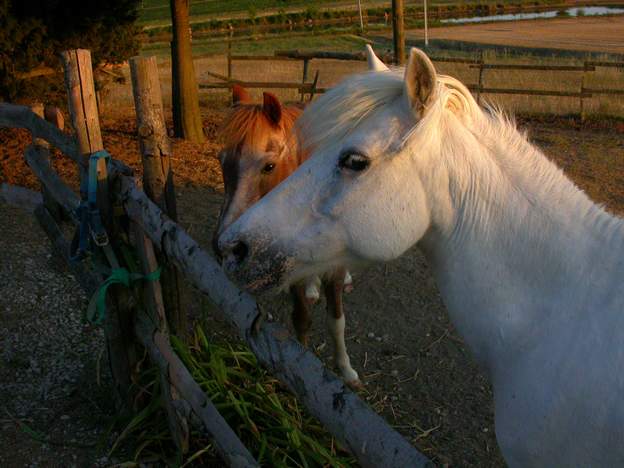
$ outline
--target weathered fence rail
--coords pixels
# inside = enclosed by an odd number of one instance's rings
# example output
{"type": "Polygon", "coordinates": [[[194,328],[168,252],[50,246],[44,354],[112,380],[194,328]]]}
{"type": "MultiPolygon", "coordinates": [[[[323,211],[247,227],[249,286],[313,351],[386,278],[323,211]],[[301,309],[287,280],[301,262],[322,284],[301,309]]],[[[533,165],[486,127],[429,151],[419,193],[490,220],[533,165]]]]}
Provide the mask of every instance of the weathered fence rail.
{"type": "MultiPolygon", "coordinates": [[[[314,354],[300,345],[282,325],[265,321],[253,297],[241,291],[228,280],[215,260],[207,253],[143,191],[138,188],[129,168],[112,159],[108,165],[98,166],[99,204],[113,218],[106,221],[110,238],[109,248],[101,247],[94,258],[101,260],[107,258],[114,269],[122,267],[122,260],[110,259],[124,241],[137,251],[143,273],[154,273],[157,266],[157,250],[174,263],[188,281],[208,297],[222,316],[229,321],[248,344],[260,362],[293,392],[321,422],[365,467],[394,466],[421,467],[429,461],[344,385],[342,381],[327,369],[314,354]]],[[[128,377],[135,369],[133,348],[141,343],[160,370],[165,404],[172,436],[181,451],[186,449],[191,411],[195,414],[227,465],[239,467],[258,466],[256,462],[195,381],[170,346],[161,285],[159,281],[150,281],[141,286],[139,297],[130,290],[116,290],[115,307],[106,315],[105,328],[109,358],[121,401],[128,402],[128,377]]],[[[66,54],[66,74],[71,100],[81,104],[82,108],[72,108],[72,122],[78,133],[78,143],[25,107],[0,103],[0,126],[26,128],[36,138],[44,139],[79,164],[81,177],[88,177],[88,156],[102,148],[97,112],[94,106],[89,106],[91,88],[84,67],[90,66],[87,51],[71,51],[66,54]]],[[[27,150],[26,157],[35,174],[72,224],[81,222],[75,210],[85,198],[85,192],[80,197],[65,185],[50,165],[45,150],[33,146],[27,150]]],[[[104,278],[82,262],[70,261],[70,244],[59,224],[43,204],[36,208],[36,217],[59,253],[73,270],[87,293],[91,295],[104,278]]],[[[155,116],[138,118],[143,124],[142,139],[160,123],[157,110],[155,116]]],[[[160,151],[143,151],[144,159],[155,158],[157,164],[162,164],[160,151]]],[[[161,142],[162,149],[166,154],[166,143],[161,142]]],[[[146,140],[141,146],[152,144],[146,140]]]]}
{"type": "MultiPolygon", "coordinates": [[[[624,72],[624,62],[613,62],[588,60],[579,65],[502,64],[498,63],[487,63],[481,58],[465,58],[439,57],[431,56],[432,61],[443,63],[455,63],[464,64],[478,71],[478,83],[466,84],[470,90],[476,93],[479,101],[483,94],[496,94],[563,97],[572,97],[579,98],[579,111],[583,115],[583,100],[602,95],[624,96],[624,89],[586,87],[588,74],[596,71],[600,67],[620,69],[624,72]],[[485,72],[489,70],[547,71],[558,72],[575,72],[580,74],[578,90],[563,90],[520,88],[512,88],[489,86],[485,84],[485,72]]],[[[331,60],[366,61],[365,53],[358,53],[323,51],[278,50],[272,55],[234,55],[228,52],[228,76],[208,71],[204,73],[221,81],[200,84],[201,89],[214,89],[231,88],[235,83],[250,88],[285,89],[298,89],[301,94],[325,93],[328,88],[316,87],[317,80],[313,83],[308,83],[308,75],[309,65],[312,60],[331,60]],[[302,65],[302,82],[296,83],[274,81],[266,82],[255,82],[240,80],[233,78],[232,63],[239,61],[253,61],[300,61],[302,65]]],[[[390,53],[379,57],[387,63],[393,63],[393,57],[390,53]]]]}

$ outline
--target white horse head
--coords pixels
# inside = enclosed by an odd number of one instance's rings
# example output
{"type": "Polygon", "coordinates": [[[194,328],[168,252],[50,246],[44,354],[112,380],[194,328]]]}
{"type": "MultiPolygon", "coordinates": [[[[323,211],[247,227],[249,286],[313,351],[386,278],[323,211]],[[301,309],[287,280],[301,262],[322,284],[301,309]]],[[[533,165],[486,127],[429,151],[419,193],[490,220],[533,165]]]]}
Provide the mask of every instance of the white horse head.
{"type": "Polygon", "coordinates": [[[314,154],[286,183],[279,186],[241,218],[241,223],[221,237],[220,242],[231,254],[223,264],[246,287],[256,292],[274,288],[282,288],[312,273],[317,274],[341,265],[357,266],[372,261],[386,261],[397,257],[420,239],[430,226],[429,202],[419,178],[420,167],[436,150],[430,142],[432,135],[415,136],[413,131],[429,112],[439,114],[437,95],[439,86],[433,65],[423,52],[413,49],[403,78],[399,72],[370,73],[353,77],[312,104],[304,114],[301,129],[314,154]],[[403,144],[408,136],[410,140],[419,140],[419,152],[427,152],[414,157],[412,146],[403,144]],[[273,206],[270,216],[260,207],[273,206]],[[242,254],[249,255],[245,262],[238,262],[242,254]]]}
{"type": "Polygon", "coordinates": [[[624,329],[624,222],[606,213],[577,188],[499,112],[483,112],[461,82],[438,74],[425,53],[412,49],[404,74],[397,70],[352,76],[313,103],[298,121],[312,156],[292,175],[238,219],[219,239],[227,273],[242,286],[255,293],[278,290],[300,279],[339,266],[350,267],[394,259],[418,242],[429,260],[453,322],[492,379],[494,389],[497,439],[509,466],[621,466],[624,461],[624,353],[621,334],[624,329]]]}

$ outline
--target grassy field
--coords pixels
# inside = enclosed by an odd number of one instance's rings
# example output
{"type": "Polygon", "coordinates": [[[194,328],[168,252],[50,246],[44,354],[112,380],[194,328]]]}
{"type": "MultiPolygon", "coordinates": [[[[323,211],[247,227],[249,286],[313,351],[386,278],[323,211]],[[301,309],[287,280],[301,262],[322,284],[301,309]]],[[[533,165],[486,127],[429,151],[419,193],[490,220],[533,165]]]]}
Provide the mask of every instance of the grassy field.
{"type": "MultiPolygon", "coordinates": [[[[340,34],[334,35],[328,34],[320,35],[298,34],[296,35],[286,35],[236,42],[232,42],[233,53],[244,54],[273,54],[274,50],[293,49],[299,49],[303,48],[354,52],[363,50],[366,39],[350,34],[340,34]]],[[[193,55],[198,56],[210,54],[225,54],[227,50],[227,44],[224,40],[204,39],[194,39],[193,44],[193,55]]],[[[145,43],[140,53],[144,55],[155,55],[159,57],[170,57],[170,44],[165,42],[145,43]]]]}
{"type": "MultiPolygon", "coordinates": [[[[353,10],[357,8],[357,2],[341,0],[238,0],[191,0],[190,4],[191,22],[200,22],[218,18],[242,18],[246,19],[283,12],[290,13],[309,10],[315,12],[323,10],[353,10]]],[[[170,24],[170,17],[169,0],[143,0],[140,12],[139,24],[149,27],[156,26],[162,26],[170,24]]],[[[387,0],[366,0],[362,2],[362,9],[378,7],[384,7],[391,8],[391,2],[387,0]]],[[[441,5],[475,3],[462,0],[432,0],[427,4],[432,8],[441,5]]],[[[481,4],[497,4],[518,3],[511,0],[482,0],[481,4]]],[[[405,0],[405,6],[422,6],[422,0],[405,0]]],[[[552,1],[538,0],[535,3],[552,3],[552,1]]]]}
{"type": "MultiPolygon", "coordinates": [[[[318,6],[341,6],[348,3],[335,0],[317,0],[313,2],[306,0],[230,0],[226,1],[210,0],[191,0],[191,15],[208,15],[212,14],[217,15],[240,14],[247,15],[251,10],[260,13],[266,10],[288,9],[292,8],[303,9],[311,5],[318,6]]],[[[158,19],[169,16],[169,0],[144,0],[141,9],[141,16],[143,20],[158,19]]],[[[379,4],[390,3],[387,1],[379,0],[366,2],[368,4],[379,4]]]]}
{"type": "MultiPolygon", "coordinates": [[[[196,20],[200,17],[212,16],[221,18],[228,17],[239,17],[248,18],[252,16],[274,13],[283,10],[288,12],[305,10],[309,8],[315,9],[322,8],[337,8],[352,9],[356,2],[336,0],[230,0],[226,1],[210,0],[191,0],[191,11],[192,20],[196,20]]],[[[146,24],[155,23],[159,25],[170,20],[169,0],[144,0],[140,13],[140,24],[146,24]]],[[[386,0],[371,0],[362,2],[364,7],[382,6],[386,4],[390,7],[390,2],[386,0]]],[[[416,3],[415,1],[405,3],[416,3]]],[[[443,4],[445,0],[440,0],[443,4]]]]}

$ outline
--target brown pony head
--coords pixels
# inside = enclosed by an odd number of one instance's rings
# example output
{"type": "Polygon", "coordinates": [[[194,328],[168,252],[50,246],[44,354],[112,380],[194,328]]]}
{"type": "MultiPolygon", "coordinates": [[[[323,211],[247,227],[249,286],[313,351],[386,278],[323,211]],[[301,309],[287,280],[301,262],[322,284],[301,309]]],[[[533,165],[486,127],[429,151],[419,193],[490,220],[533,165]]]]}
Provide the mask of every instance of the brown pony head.
{"type": "Polygon", "coordinates": [[[225,189],[225,195],[213,241],[217,256],[218,252],[215,241],[226,228],[235,221],[252,205],[292,173],[301,163],[298,150],[297,140],[294,134],[294,123],[302,111],[296,106],[283,106],[275,95],[264,91],[262,104],[253,104],[247,91],[241,86],[233,85],[233,106],[220,131],[224,144],[220,157],[225,189]]]}

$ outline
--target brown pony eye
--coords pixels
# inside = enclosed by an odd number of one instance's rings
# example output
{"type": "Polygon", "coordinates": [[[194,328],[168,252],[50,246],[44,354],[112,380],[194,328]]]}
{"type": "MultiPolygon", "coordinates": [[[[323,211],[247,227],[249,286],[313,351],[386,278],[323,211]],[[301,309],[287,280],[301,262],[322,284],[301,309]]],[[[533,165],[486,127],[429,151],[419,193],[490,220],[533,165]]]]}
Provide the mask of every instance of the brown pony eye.
{"type": "Polygon", "coordinates": [[[275,164],[271,163],[269,163],[265,165],[262,170],[262,173],[267,174],[271,173],[274,169],[275,168],[275,164]]]}

